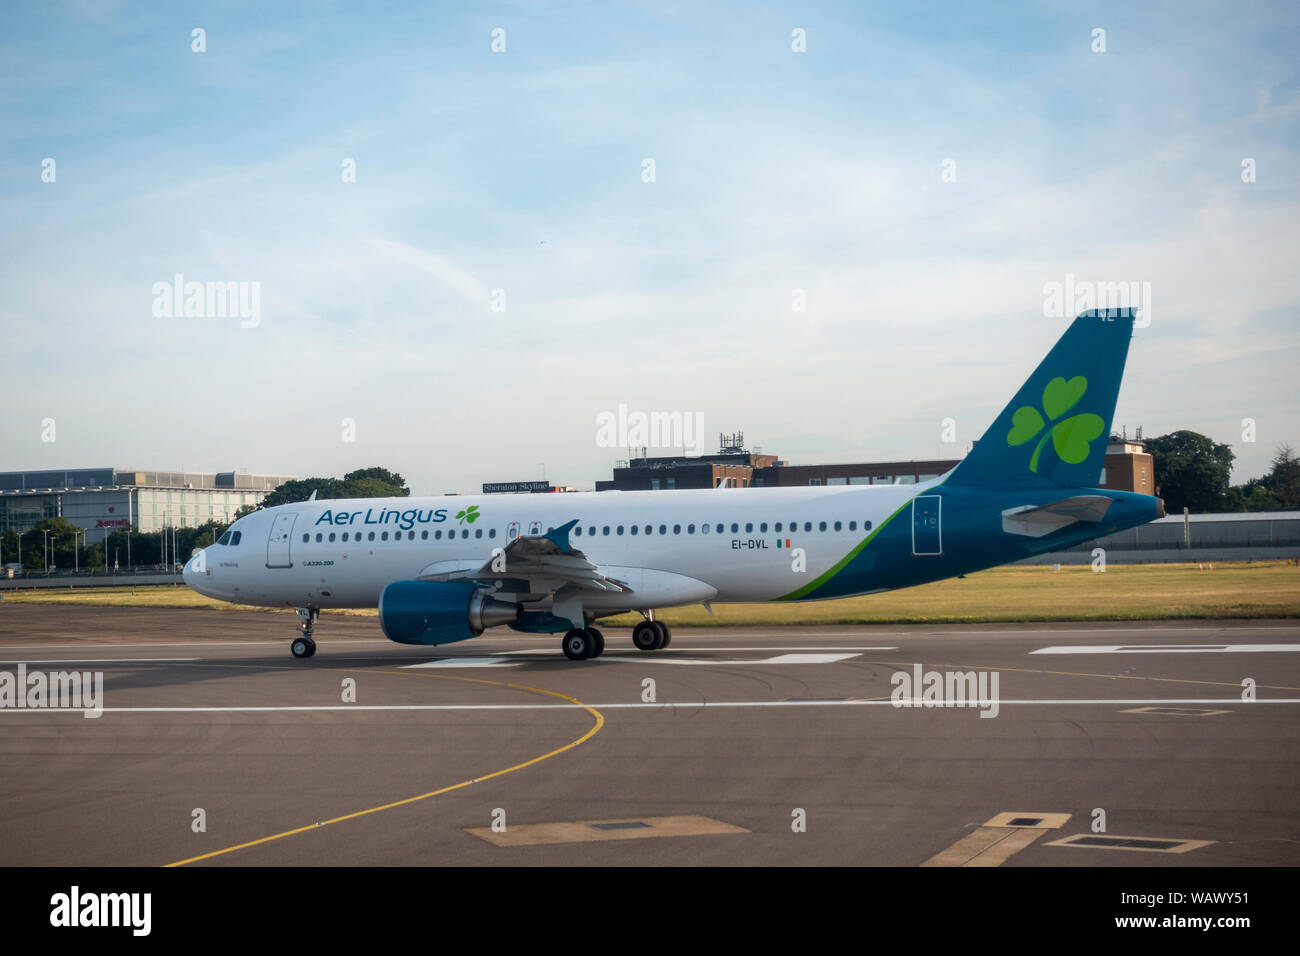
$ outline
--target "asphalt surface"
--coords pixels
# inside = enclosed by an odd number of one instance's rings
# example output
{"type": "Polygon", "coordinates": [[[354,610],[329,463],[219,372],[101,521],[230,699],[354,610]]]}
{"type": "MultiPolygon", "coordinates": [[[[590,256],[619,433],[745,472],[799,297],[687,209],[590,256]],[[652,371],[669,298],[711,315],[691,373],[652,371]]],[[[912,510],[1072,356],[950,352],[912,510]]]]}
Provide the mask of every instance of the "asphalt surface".
{"type": "Polygon", "coordinates": [[[310,660],[291,659],[292,615],[237,611],[95,608],[0,605],[0,672],[103,672],[103,716],[35,708],[0,707],[0,864],[137,865],[603,864],[777,864],[1083,866],[1296,865],[1300,858],[1300,625],[1283,622],[678,629],[668,650],[637,653],[627,630],[607,628],[605,656],[580,663],[562,658],[558,639],[498,630],[447,648],[405,648],[384,640],[374,618],[326,616],[315,632],[320,651],[310,660]],[[894,674],[932,671],[997,675],[997,706],[914,706],[893,707],[894,674]],[[1174,841],[1160,850],[1051,845],[1060,839],[1100,837],[1174,841]],[[1254,681],[1256,701],[1242,701],[1243,681],[1254,681]],[[1178,713],[1132,712],[1171,705],[1178,713]]]}

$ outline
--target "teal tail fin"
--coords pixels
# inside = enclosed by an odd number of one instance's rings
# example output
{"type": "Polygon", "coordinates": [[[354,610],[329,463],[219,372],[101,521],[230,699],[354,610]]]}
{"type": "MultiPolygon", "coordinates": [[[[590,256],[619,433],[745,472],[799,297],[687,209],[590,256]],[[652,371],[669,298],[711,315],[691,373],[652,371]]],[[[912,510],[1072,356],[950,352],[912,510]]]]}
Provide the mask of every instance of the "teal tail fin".
{"type": "Polygon", "coordinates": [[[1047,482],[1066,487],[1096,487],[1099,483],[1114,412],[1133,329],[1135,309],[1096,309],[1079,315],[947,481],[945,485],[1040,484],[1047,482]]]}

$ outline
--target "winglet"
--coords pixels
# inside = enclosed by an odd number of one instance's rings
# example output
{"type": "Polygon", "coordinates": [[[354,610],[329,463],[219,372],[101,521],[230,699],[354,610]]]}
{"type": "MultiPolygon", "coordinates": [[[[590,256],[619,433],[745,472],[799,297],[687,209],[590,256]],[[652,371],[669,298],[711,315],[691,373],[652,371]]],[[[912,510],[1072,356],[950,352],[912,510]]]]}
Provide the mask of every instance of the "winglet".
{"type": "Polygon", "coordinates": [[[569,535],[571,531],[578,523],[578,519],[574,519],[559,527],[550,529],[543,537],[548,539],[555,543],[562,553],[567,554],[572,552],[569,540],[569,535]]]}

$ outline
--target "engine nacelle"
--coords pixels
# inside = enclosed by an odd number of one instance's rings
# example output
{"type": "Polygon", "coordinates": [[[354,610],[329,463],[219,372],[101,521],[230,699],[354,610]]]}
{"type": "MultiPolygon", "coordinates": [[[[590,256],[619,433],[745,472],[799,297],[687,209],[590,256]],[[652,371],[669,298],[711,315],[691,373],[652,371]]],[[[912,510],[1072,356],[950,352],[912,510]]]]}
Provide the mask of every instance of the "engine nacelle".
{"type": "Polygon", "coordinates": [[[392,641],[403,644],[438,645],[459,641],[479,635],[487,627],[512,623],[520,618],[521,605],[495,599],[484,589],[466,582],[439,582],[408,580],[391,583],[384,588],[379,599],[379,619],[384,633],[392,641]]]}

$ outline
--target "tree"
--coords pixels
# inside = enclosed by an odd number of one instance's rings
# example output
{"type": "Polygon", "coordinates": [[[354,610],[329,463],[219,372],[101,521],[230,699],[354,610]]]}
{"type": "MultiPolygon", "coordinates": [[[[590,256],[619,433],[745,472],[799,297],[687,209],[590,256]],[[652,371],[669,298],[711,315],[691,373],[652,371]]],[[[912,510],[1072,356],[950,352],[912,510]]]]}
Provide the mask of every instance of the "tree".
{"type": "Polygon", "coordinates": [[[308,478],[285,482],[266,495],[262,502],[262,506],[267,508],[307,500],[314,491],[319,499],[347,497],[345,483],[339,479],[331,478],[308,478]]]}
{"type": "Polygon", "coordinates": [[[1289,445],[1281,445],[1272,463],[1272,470],[1261,481],[1278,503],[1278,508],[1293,509],[1300,507],[1300,460],[1296,456],[1293,448],[1289,445]]]}
{"type": "Polygon", "coordinates": [[[62,516],[39,519],[31,530],[22,536],[23,565],[26,570],[44,570],[47,556],[52,567],[72,569],[77,561],[74,557],[74,550],[78,545],[79,528],[62,516]]]}
{"type": "Polygon", "coordinates": [[[7,563],[18,563],[19,541],[19,535],[14,529],[5,529],[0,535],[0,568],[7,563]]]}
{"type": "Polygon", "coordinates": [[[1300,508],[1300,462],[1290,445],[1281,445],[1273,461],[1270,472],[1262,477],[1251,479],[1241,485],[1231,487],[1227,497],[1227,510],[1239,512],[1254,512],[1300,508]]]}
{"type": "Polygon", "coordinates": [[[399,474],[380,467],[373,467],[350,472],[342,478],[309,478],[285,482],[272,491],[263,499],[262,506],[267,507],[306,501],[314,491],[319,500],[373,497],[409,497],[410,491],[399,474]]]}
{"type": "Polygon", "coordinates": [[[383,496],[403,497],[409,496],[410,492],[401,475],[380,467],[376,466],[368,468],[356,470],[345,475],[344,482],[360,482],[367,479],[372,479],[396,490],[383,496]]]}
{"type": "Polygon", "coordinates": [[[1231,467],[1235,456],[1228,445],[1216,443],[1207,436],[1188,430],[1181,430],[1146,441],[1147,448],[1153,457],[1154,472],[1158,480],[1158,492],[1165,500],[1168,511],[1172,514],[1180,513],[1185,506],[1192,512],[1211,512],[1228,507],[1231,467]]]}
{"type": "Polygon", "coordinates": [[[1230,487],[1225,510],[1235,512],[1252,512],[1277,510],[1282,507],[1275,495],[1264,484],[1267,477],[1251,479],[1243,484],[1230,487]]]}

